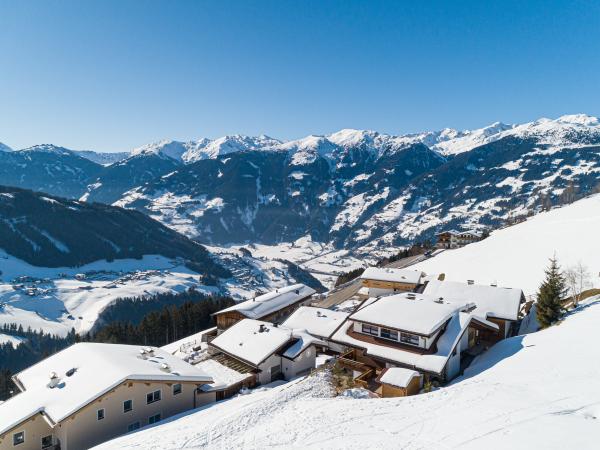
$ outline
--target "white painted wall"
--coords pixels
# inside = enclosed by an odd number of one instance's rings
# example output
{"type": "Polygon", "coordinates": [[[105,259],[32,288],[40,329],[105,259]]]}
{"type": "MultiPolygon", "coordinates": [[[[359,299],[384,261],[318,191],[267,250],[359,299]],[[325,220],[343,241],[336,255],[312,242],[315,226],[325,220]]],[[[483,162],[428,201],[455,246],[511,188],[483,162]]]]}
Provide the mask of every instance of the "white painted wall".
{"type": "Polygon", "coordinates": [[[282,367],[285,379],[288,380],[298,375],[306,372],[315,367],[316,361],[316,350],[314,346],[310,346],[293,360],[282,358],[282,367]]]}
{"type": "Polygon", "coordinates": [[[270,369],[275,366],[281,367],[282,361],[281,357],[275,354],[266,359],[263,363],[259,365],[258,384],[267,384],[271,382],[271,374],[270,369]]]}

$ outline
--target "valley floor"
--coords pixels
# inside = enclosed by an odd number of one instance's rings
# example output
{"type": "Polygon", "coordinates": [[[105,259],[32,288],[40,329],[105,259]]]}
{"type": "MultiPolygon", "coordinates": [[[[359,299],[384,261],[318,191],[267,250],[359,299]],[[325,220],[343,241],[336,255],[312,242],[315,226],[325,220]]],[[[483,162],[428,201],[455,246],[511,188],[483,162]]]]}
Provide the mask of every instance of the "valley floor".
{"type": "Polygon", "coordinates": [[[300,448],[390,448],[423,449],[463,448],[560,449],[570,448],[595,449],[600,439],[600,346],[595,344],[600,316],[600,296],[584,303],[561,323],[546,330],[502,341],[475,361],[465,374],[451,385],[428,394],[392,399],[361,399],[345,397],[332,398],[326,372],[269,389],[262,389],[210,406],[106,443],[99,447],[103,449],[258,448],[271,447],[300,448]]]}

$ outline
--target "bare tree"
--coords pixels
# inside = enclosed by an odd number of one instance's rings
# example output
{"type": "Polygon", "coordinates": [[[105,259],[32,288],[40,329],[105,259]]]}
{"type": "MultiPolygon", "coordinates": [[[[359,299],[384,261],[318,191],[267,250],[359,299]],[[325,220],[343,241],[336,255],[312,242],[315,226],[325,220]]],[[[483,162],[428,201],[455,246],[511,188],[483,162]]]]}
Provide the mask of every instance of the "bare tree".
{"type": "Polygon", "coordinates": [[[590,285],[590,273],[587,267],[580,260],[575,266],[569,266],[565,272],[565,277],[569,292],[570,292],[574,308],[578,305],[581,299],[582,294],[590,285]]]}

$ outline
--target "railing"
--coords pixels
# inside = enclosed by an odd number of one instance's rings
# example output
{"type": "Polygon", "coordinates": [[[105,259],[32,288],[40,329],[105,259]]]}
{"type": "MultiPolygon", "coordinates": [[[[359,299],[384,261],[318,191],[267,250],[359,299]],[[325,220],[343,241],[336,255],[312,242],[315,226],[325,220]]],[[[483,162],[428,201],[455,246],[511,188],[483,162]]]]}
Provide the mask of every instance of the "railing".
{"type": "Polygon", "coordinates": [[[360,374],[358,377],[354,378],[354,382],[366,389],[368,389],[369,383],[368,383],[375,373],[375,369],[371,368],[366,371],[360,374]]]}

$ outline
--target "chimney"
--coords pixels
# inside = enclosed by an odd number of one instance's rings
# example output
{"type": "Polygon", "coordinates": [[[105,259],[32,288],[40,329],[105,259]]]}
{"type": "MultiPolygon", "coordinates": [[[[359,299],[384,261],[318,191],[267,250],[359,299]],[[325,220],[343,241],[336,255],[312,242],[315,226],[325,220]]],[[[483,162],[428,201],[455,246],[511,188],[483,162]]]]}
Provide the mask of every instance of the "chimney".
{"type": "Polygon", "coordinates": [[[467,284],[470,285],[474,285],[474,280],[467,280],[467,284]]]}
{"type": "Polygon", "coordinates": [[[408,299],[415,300],[416,298],[416,294],[414,293],[408,293],[407,296],[408,299]]]}
{"type": "Polygon", "coordinates": [[[56,372],[51,372],[50,375],[50,380],[48,384],[48,387],[52,389],[53,388],[54,388],[59,384],[60,380],[56,372]]]}
{"type": "Polygon", "coordinates": [[[259,330],[259,333],[263,333],[265,331],[265,327],[264,324],[260,324],[259,328],[258,332],[259,330]]]}

